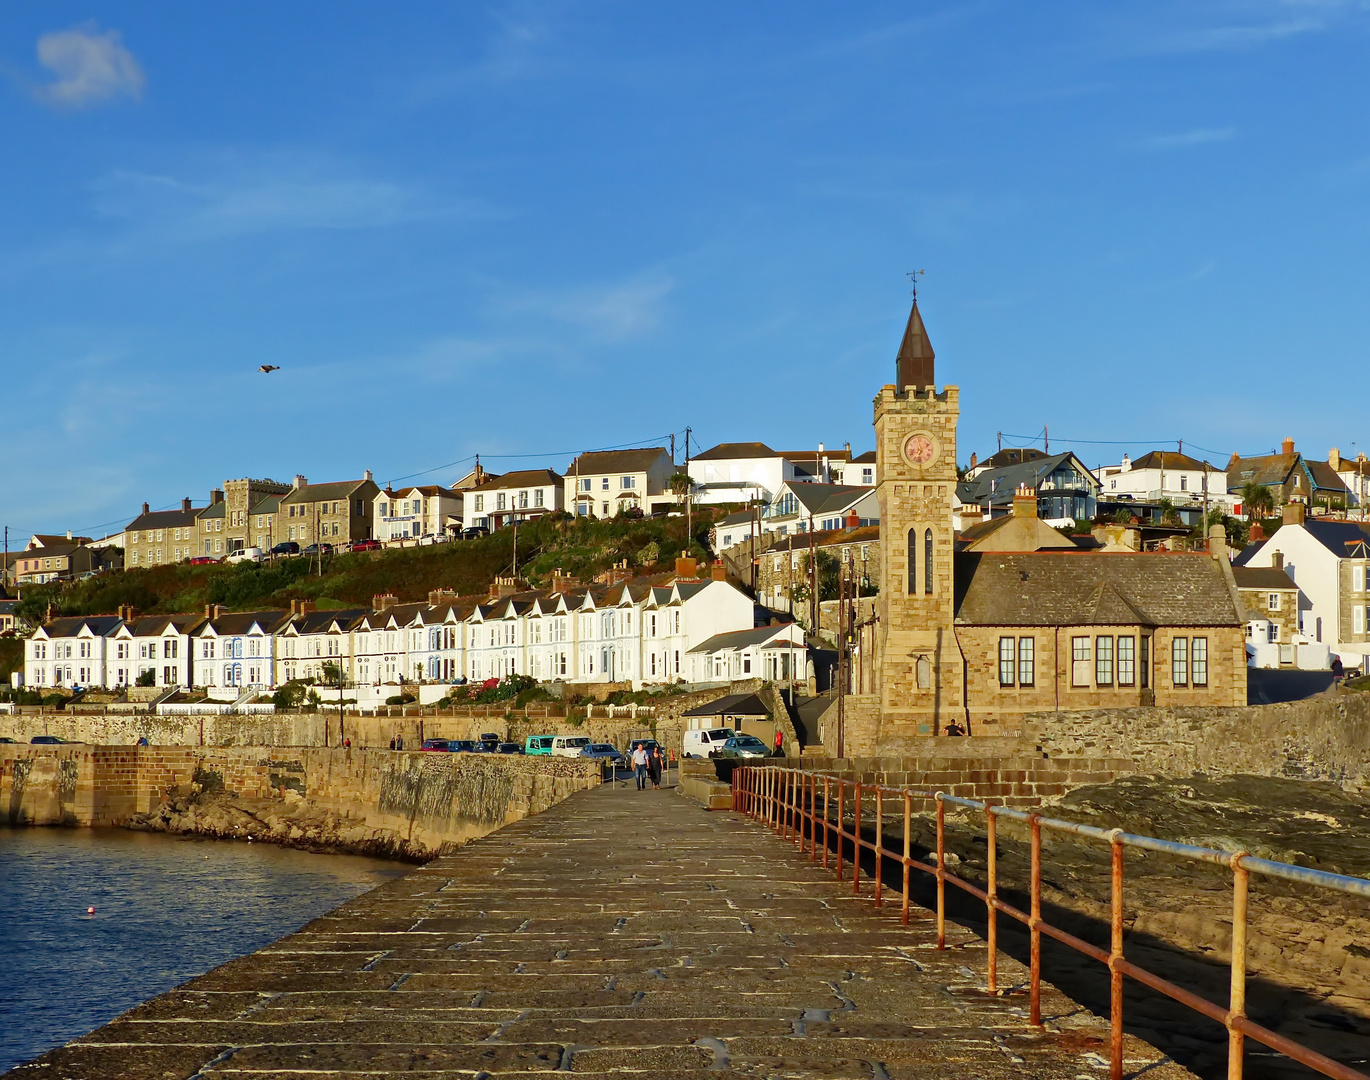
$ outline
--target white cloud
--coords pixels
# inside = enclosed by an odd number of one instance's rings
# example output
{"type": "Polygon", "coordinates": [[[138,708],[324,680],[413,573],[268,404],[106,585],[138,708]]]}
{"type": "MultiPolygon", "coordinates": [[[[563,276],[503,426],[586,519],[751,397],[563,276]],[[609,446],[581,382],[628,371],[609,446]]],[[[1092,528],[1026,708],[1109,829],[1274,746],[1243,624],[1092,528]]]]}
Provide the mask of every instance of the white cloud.
{"type": "Polygon", "coordinates": [[[1185,132],[1159,135],[1142,140],[1138,145],[1140,149],[1154,151],[1170,150],[1228,141],[1236,138],[1237,130],[1233,126],[1223,128],[1207,128],[1193,129],[1185,132]]]}
{"type": "Polygon", "coordinates": [[[58,106],[77,108],[96,104],[124,95],[139,99],[146,78],[138,62],[123,44],[119,32],[114,30],[100,32],[94,24],[83,24],[75,28],[43,34],[36,43],[39,62],[56,76],[55,80],[39,87],[37,93],[41,99],[58,106]]]}
{"type": "Polygon", "coordinates": [[[664,276],[653,276],[607,286],[576,288],[550,293],[523,294],[506,299],[503,305],[511,312],[528,312],[541,315],[553,321],[576,326],[586,332],[589,340],[601,343],[622,341],[637,337],[656,328],[660,323],[664,300],[674,287],[674,280],[664,276]]]}

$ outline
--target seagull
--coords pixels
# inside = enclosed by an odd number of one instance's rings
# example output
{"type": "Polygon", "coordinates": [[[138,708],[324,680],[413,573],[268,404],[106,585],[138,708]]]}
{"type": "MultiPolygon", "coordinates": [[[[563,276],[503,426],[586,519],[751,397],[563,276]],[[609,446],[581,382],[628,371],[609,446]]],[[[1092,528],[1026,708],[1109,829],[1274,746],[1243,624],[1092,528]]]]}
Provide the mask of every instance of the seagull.
{"type": "Polygon", "coordinates": [[[274,365],[264,364],[259,367],[259,371],[265,373],[269,373],[273,371],[279,370],[279,367],[274,365]]]}

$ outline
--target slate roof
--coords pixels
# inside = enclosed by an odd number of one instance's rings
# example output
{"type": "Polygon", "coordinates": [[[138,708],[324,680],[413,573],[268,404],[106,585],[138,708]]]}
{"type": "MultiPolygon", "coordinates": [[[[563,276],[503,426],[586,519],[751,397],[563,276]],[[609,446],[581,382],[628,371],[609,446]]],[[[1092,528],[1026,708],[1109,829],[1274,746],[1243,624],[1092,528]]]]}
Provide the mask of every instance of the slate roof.
{"type": "Polygon", "coordinates": [[[957,556],[957,623],[971,625],[1040,626],[1109,625],[1186,626],[1239,626],[1242,614],[1218,562],[1206,554],[1035,552],[1031,553],[965,553],[957,556]]]}
{"type": "Polygon", "coordinates": [[[282,504],[312,503],[317,502],[347,499],[356,491],[367,484],[375,482],[362,479],[316,484],[306,484],[280,496],[282,504]]]}
{"type": "Polygon", "coordinates": [[[1299,455],[1297,453],[1233,458],[1226,468],[1229,493],[1239,492],[1248,483],[1253,482],[1263,486],[1282,485],[1296,466],[1299,455]]]}
{"type": "Polygon", "coordinates": [[[794,483],[787,485],[787,490],[795,496],[806,512],[814,515],[829,514],[847,509],[853,504],[871,493],[871,487],[809,483],[794,483]]]}
{"type": "Polygon", "coordinates": [[[45,623],[42,629],[52,638],[67,637],[75,637],[83,627],[89,627],[94,636],[105,636],[114,632],[124,621],[117,615],[98,615],[96,616],[60,617],[45,623]]]}
{"type": "Polygon", "coordinates": [[[1304,458],[1304,464],[1310,475],[1316,490],[1323,490],[1335,493],[1349,493],[1349,489],[1336,471],[1332,469],[1328,461],[1316,461],[1304,458]]]}
{"type": "Polygon", "coordinates": [[[1152,451],[1131,462],[1131,469],[1166,469],[1200,471],[1221,471],[1205,461],[1200,461],[1182,453],[1166,451],[1152,451]]]}
{"type": "Polygon", "coordinates": [[[1026,446],[1026,448],[1003,448],[983,461],[977,462],[977,468],[988,469],[995,469],[1022,463],[1039,460],[1048,456],[1044,451],[1026,446]]]}
{"type": "Polygon", "coordinates": [[[1274,590],[1297,590],[1297,585],[1283,568],[1267,567],[1233,566],[1233,575],[1239,589],[1274,590]]]}
{"type": "Polygon", "coordinates": [[[852,458],[851,462],[857,464],[875,463],[877,459],[875,450],[871,450],[852,458]]]}
{"type": "Polygon", "coordinates": [[[694,456],[692,460],[707,460],[776,457],[778,453],[762,442],[739,442],[735,443],[722,443],[694,456]]]}
{"type": "Polygon", "coordinates": [[[204,616],[195,614],[155,615],[138,617],[127,623],[130,633],[136,637],[160,636],[170,624],[180,633],[188,633],[204,620],[204,616]]]}
{"type": "Polygon", "coordinates": [[[213,619],[206,619],[196,630],[202,630],[211,626],[218,635],[230,636],[247,634],[255,623],[266,633],[270,634],[283,627],[290,619],[289,610],[271,610],[258,612],[225,613],[213,619]]]}
{"type": "Polygon", "coordinates": [[[769,714],[769,710],[756,694],[733,694],[716,700],[687,711],[681,714],[686,717],[697,716],[702,717],[717,716],[727,714],[764,716],[769,714]]]}
{"type": "Polygon", "coordinates": [[[779,626],[766,626],[747,630],[733,631],[715,635],[688,651],[692,653],[705,653],[721,651],[726,649],[739,650],[764,643],[785,629],[785,625],[779,626]]]}
{"type": "MultiPolygon", "coordinates": [[[[800,553],[808,550],[811,535],[815,547],[833,546],[848,543],[866,543],[875,542],[880,539],[880,525],[860,527],[856,529],[816,530],[812,533],[793,533],[794,544],[793,551],[800,553]]],[[[787,553],[791,550],[788,536],[773,542],[759,554],[787,553]]]]}
{"type": "Polygon", "coordinates": [[[68,535],[48,534],[33,534],[30,543],[31,547],[39,547],[46,548],[54,545],[69,544],[81,545],[91,543],[93,538],[68,535]]]}
{"type": "Polygon", "coordinates": [[[350,608],[331,610],[314,610],[294,617],[291,622],[299,634],[316,634],[326,632],[336,621],[343,630],[350,629],[369,613],[365,608],[350,608]]]}
{"type": "Polygon", "coordinates": [[[284,497],[283,495],[272,495],[264,498],[254,505],[249,510],[249,514],[275,514],[279,512],[279,508],[284,497]]]}
{"type": "Polygon", "coordinates": [[[195,524],[201,511],[193,509],[187,511],[178,508],[174,510],[155,511],[140,515],[124,527],[126,531],[138,531],[155,530],[191,526],[195,524]]]}
{"type": "MultiPolygon", "coordinates": [[[[561,486],[564,477],[549,469],[537,469],[512,472],[488,479],[479,485],[469,490],[479,493],[494,489],[504,489],[533,487],[550,485],[561,486]]],[[[548,506],[537,509],[550,509],[548,506]]]]}
{"type": "Polygon", "coordinates": [[[1086,487],[1093,486],[1090,482],[1091,474],[1071,451],[1056,455],[1040,457],[1021,463],[985,470],[973,478],[957,484],[957,492],[962,501],[983,505],[1010,505],[1019,485],[1024,484],[1035,494],[1041,480],[1067,461],[1075,458],[1086,487]]]}
{"type": "Polygon", "coordinates": [[[667,456],[663,447],[646,448],[583,453],[573,460],[566,474],[590,475],[639,472],[649,470],[661,456],[667,456]]]}
{"type": "Polygon", "coordinates": [[[226,503],[221,501],[213,505],[205,508],[197,515],[201,519],[210,519],[226,517],[226,503]]]}

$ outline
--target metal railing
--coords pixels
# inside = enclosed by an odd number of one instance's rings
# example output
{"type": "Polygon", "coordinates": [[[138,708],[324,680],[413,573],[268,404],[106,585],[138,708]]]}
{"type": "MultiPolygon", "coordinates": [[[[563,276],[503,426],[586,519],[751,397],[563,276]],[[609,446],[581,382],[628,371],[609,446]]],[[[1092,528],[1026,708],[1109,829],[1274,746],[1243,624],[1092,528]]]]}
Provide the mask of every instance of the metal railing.
{"type": "Polygon", "coordinates": [[[845,842],[850,843],[852,895],[861,895],[861,853],[870,852],[875,870],[870,876],[875,906],[884,905],[884,871],[887,859],[902,867],[902,923],[910,922],[910,872],[915,869],[935,877],[937,949],[945,949],[947,883],[983,901],[986,909],[987,993],[998,994],[998,914],[1004,912],[1029,930],[1029,1023],[1041,1026],[1041,939],[1043,934],[1107,966],[1110,974],[1110,1078],[1120,1080],[1123,1075],[1123,977],[1128,977],[1223,1025],[1228,1033],[1228,1078],[1242,1078],[1245,1038],[1250,1038],[1336,1080],[1370,1080],[1361,1072],[1255,1023],[1246,1016],[1247,895],[1251,872],[1370,899],[1370,879],[1334,874],[1259,858],[1065,821],[978,800],[859,782],[835,775],[771,766],[741,766],[732,773],[733,809],[763,822],[805,851],[826,869],[832,856],[838,880],[845,880],[845,842]],[[1127,960],[1124,955],[1124,851],[1131,847],[1229,868],[1232,874],[1232,933],[1229,1004],[1222,1007],[1127,960]],[[1109,844],[1111,859],[1110,947],[1107,951],[1045,921],[1041,913],[1043,828],[1109,844]],[[946,869],[945,816],[947,805],[984,812],[987,834],[987,870],[983,889],[946,869]],[[1024,912],[1000,898],[996,843],[999,818],[1027,824],[1030,837],[1029,912],[1024,912]],[[911,856],[913,800],[935,803],[936,833],[935,865],[911,856]],[[888,798],[903,804],[902,852],[886,849],[883,826],[888,798]],[[874,815],[874,840],[863,836],[864,815],[874,815]]]}

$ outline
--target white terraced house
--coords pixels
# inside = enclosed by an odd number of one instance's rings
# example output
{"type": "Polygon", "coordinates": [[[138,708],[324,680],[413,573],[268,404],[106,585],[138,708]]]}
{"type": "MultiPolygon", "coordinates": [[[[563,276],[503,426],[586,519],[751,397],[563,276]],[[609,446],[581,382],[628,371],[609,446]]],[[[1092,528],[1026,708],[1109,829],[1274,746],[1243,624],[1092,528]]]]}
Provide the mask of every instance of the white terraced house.
{"type": "Polygon", "coordinates": [[[698,647],[723,635],[753,630],[754,604],[742,591],[722,580],[630,579],[602,585],[572,587],[561,577],[553,590],[520,591],[484,601],[436,593],[441,602],[398,604],[389,596],[375,597],[376,610],[309,611],[303,601],[289,611],[226,613],[212,606],[202,615],[129,617],[105,616],[52,620],[26,641],[25,682],[31,686],[119,686],[136,682],[145,671],[153,670],[155,685],[270,689],[296,678],[326,681],[325,665],[338,664],[347,680],[359,685],[475,681],[520,674],[542,681],[627,682],[636,688],[675,682],[736,677],[732,668],[769,671],[754,649],[716,678],[712,661],[695,656],[698,647]]]}

